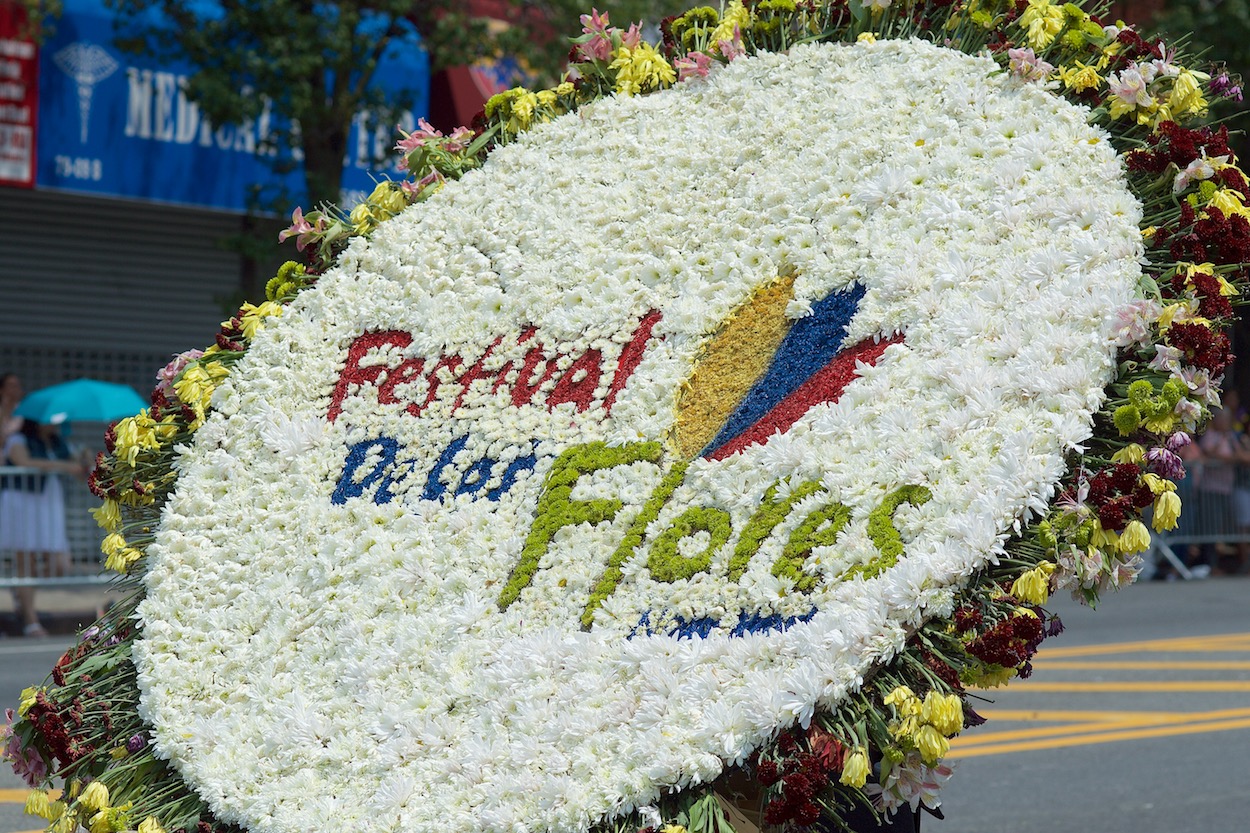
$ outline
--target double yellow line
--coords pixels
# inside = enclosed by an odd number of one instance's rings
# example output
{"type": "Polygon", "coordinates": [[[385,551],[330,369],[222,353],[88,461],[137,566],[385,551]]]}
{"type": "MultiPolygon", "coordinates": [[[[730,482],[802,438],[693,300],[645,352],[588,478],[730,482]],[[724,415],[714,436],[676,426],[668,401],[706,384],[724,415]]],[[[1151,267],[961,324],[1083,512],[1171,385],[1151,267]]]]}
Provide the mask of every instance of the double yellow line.
{"type": "MultiPolygon", "coordinates": [[[[987,709],[985,716],[998,721],[1057,724],[1033,728],[964,735],[952,741],[952,755],[958,758],[1142,739],[1250,728],[1250,707],[1200,712],[1084,711],[987,709]]],[[[1119,654],[1150,653],[1227,653],[1250,652],[1250,634],[1219,635],[1103,644],[1042,651],[1036,664],[1039,669],[1108,670],[1250,671],[1250,661],[1226,660],[1102,660],[1093,658],[1119,654]],[[1082,662],[1073,658],[1091,658],[1082,662]]],[[[1122,692],[1250,692],[1250,680],[1078,681],[1035,681],[1026,682],[1018,690],[1032,692],[1122,692]]]]}

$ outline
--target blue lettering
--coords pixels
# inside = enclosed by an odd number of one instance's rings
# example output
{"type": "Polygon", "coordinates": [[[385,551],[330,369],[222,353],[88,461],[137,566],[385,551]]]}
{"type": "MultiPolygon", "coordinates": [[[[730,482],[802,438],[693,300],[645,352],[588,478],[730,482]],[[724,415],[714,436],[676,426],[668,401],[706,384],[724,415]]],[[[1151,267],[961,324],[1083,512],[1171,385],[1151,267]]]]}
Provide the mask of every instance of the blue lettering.
{"type": "Polygon", "coordinates": [[[351,446],[342,474],[331,499],[334,504],[343,505],[350,498],[360,497],[375,484],[379,485],[373,501],[378,504],[386,504],[395,497],[389,488],[394,482],[392,470],[395,464],[399,449],[399,443],[395,440],[385,437],[364,441],[351,446]],[[380,452],[381,458],[372,470],[361,479],[356,479],[357,472],[366,463],[371,451],[376,448],[380,452]]]}

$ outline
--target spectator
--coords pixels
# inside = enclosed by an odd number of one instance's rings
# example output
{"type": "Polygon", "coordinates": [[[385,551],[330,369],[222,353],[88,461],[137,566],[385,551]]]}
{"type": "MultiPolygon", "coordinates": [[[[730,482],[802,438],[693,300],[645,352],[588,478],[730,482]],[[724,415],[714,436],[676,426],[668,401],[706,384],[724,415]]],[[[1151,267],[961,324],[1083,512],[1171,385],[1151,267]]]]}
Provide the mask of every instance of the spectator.
{"type": "Polygon", "coordinates": [[[0,449],[4,446],[10,436],[20,430],[22,423],[22,418],[14,415],[15,410],[23,397],[23,388],[19,377],[13,373],[2,373],[0,377],[0,449]]]}
{"type": "MultiPolygon", "coordinates": [[[[0,490],[0,550],[13,552],[17,578],[63,574],[68,566],[69,548],[66,531],[63,490],[56,474],[65,473],[85,478],[88,470],[82,463],[74,459],[55,426],[39,424],[26,420],[18,432],[10,436],[3,447],[4,462],[8,465],[41,470],[46,473],[8,477],[4,488],[0,490]]],[[[47,633],[40,623],[34,605],[35,587],[25,586],[14,589],[14,597],[23,634],[32,637],[46,637],[47,633]]]]}
{"type": "MultiPolygon", "coordinates": [[[[1232,502],[1237,464],[1245,457],[1245,450],[1239,436],[1233,429],[1233,414],[1229,409],[1223,408],[1214,412],[1209,426],[1198,442],[1202,455],[1201,477],[1196,481],[1198,534],[1219,538],[1231,536],[1234,522],[1232,502]]],[[[1217,543],[1203,544],[1201,560],[1195,567],[1195,575],[1208,575],[1217,565],[1218,554],[1217,543]]]]}

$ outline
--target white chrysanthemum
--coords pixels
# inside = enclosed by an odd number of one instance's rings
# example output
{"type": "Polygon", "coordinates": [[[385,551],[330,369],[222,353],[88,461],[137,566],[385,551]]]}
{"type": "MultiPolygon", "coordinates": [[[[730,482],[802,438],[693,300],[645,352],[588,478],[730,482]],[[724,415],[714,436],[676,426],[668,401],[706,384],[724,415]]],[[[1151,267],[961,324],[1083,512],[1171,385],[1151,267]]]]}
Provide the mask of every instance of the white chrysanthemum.
{"type": "MultiPolygon", "coordinates": [[[[924,616],[950,611],[951,589],[1000,553],[1008,532],[1046,506],[1069,450],[1087,439],[1115,357],[1108,312],[1131,302],[1140,270],[1139,214],[1114,151],[1083,110],[998,72],[996,63],[919,42],[808,46],[734,62],[703,82],[646,97],[607,100],[535,129],[478,170],[351,245],[339,264],[266,328],[220,390],[220,406],[179,463],[180,478],[151,555],[136,664],[156,747],[224,820],[264,833],[341,829],[414,833],[584,829],[591,819],[656,800],[666,788],[711,779],[777,731],[854,692],[871,666],[891,659],[924,616]],[[783,271],[798,275],[784,315],[800,320],[828,293],[864,286],[846,343],[903,335],[832,404],[814,406],[784,434],[722,461],[697,460],[649,524],[642,507],[675,463],[674,452],[581,476],[571,495],[594,519],[531,531],[554,459],[575,445],[671,443],[679,390],[714,334],[741,303],[783,271]],[[665,583],[651,574],[651,544],[690,510],[704,505],[731,529],[703,572],[665,583]],[[776,564],[806,513],[836,499],[852,513],[835,544],[814,547],[801,565],[821,582],[806,595],[776,564]],[[893,514],[905,551],[897,567],[871,577],[856,572],[876,558],[867,514],[901,485],[926,486],[933,498],[893,514]],[[744,531],[770,488],[800,508],[768,529],[732,581],[728,575],[744,531]],[[580,623],[600,576],[636,525],[646,539],[618,565],[624,577],[584,631],[580,623]],[[539,553],[529,584],[502,613],[497,601],[519,561],[539,553]],[[663,314],[636,356],[630,346],[651,310],[663,314]],[[705,627],[703,639],[664,635],[676,626],[705,627]],[[824,495],[794,495],[817,480],[824,495]],[[350,353],[367,332],[377,343],[350,353]],[[627,385],[612,381],[632,361],[627,385]]],[[[677,548],[688,559],[714,540],[706,528],[677,548]]]]}

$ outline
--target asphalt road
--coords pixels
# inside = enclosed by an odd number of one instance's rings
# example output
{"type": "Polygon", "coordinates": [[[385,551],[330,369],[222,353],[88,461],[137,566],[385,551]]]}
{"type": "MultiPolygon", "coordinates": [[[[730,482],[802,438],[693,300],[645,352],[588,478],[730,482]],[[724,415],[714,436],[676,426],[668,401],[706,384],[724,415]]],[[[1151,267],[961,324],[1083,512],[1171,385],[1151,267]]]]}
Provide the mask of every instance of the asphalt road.
{"type": "MultiPolygon", "coordinates": [[[[1096,612],[1057,598],[1051,606],[1062,615],[1068,631],[1046,643],[1032,679],[982,695],[989,699],[978,708],[991,721],[958,737],[950,757],[957,769],[943,794],[944,821],[925,818],[923,833],[1163,833],[1249,830],[1245,806],[1250,766],[1250,578],[1223,578],[1185,583],[1142,583],[1107,598],[1096,612]]],[[[0,639],[0,705],[15,705],[21,688],[43,679],[70,639],[58,638],[46,642],[0,639]]],[[[39,830],[39,820],[22,816],[23,785],[6,767],[0,767],[0,833],[39,830]]]]}

